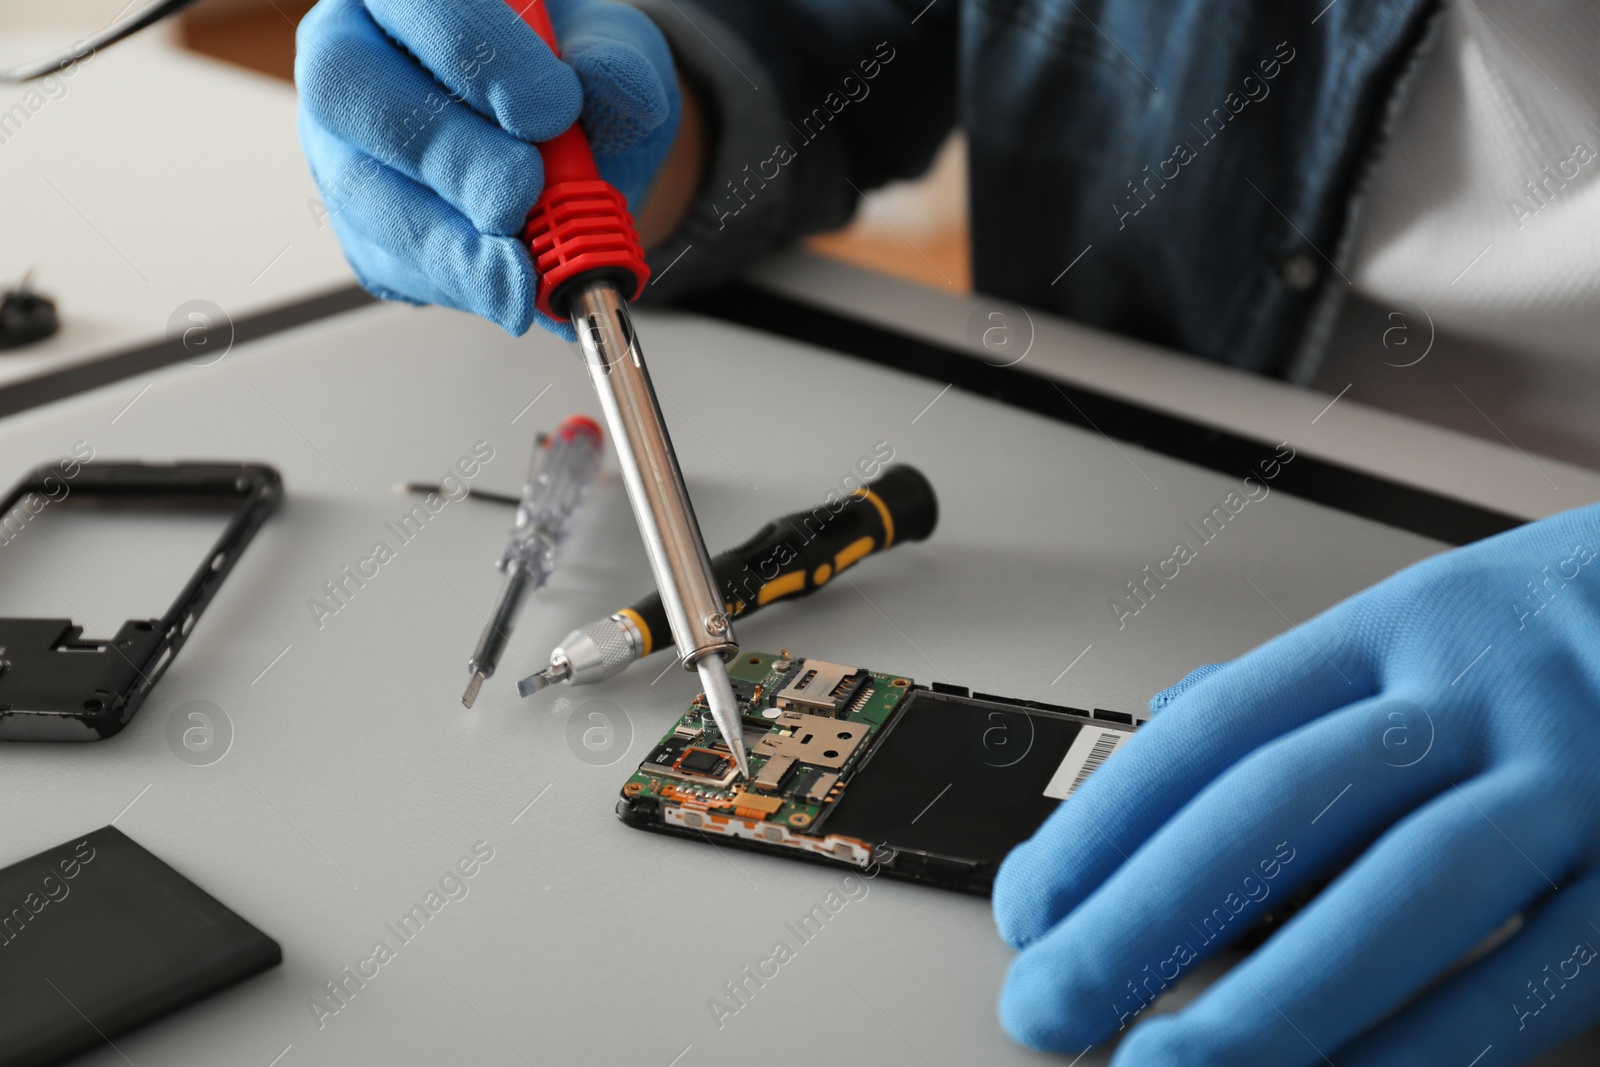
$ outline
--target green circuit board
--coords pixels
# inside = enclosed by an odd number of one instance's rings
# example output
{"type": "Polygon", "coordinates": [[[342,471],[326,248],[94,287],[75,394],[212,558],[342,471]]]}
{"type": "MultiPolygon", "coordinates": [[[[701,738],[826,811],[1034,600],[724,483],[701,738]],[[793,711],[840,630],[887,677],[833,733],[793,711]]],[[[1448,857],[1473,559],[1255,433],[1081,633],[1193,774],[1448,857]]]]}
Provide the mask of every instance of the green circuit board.
{"type": "Polygon", "coordinates": [[[718,831],[840,855],[854,846],[788,839],[806,835],[838,798],[914,684],[909,678],[813,659],[791,658],[784,654],[744,652],[727,666],[741,713],[751,772],[748,782],[739,776],[730,751],[700,694],[623,786],[623,797],[654,796],[661,801],[670,821],[695,830],[714,820],[718,831]]]}

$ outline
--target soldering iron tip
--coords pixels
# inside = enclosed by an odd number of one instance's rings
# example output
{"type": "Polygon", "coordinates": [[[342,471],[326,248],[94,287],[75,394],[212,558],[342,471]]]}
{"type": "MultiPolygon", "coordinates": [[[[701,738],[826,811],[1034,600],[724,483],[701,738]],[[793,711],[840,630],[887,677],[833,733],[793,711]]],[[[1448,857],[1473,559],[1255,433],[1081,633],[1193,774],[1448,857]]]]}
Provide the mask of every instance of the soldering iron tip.
{"type": "Polygon", "coordinates": [[[471,677],[462,698],[462,703],[467,710],[472,708],[486,676],[483,671],[475,671],[471,677]]]}
{"type": "Polygon", "coordinates": [[[714,655],[702,658],[696,666],[705,689],[705,699],[717,727],[734,758],[736,765],[742,776],[749,778],[748,756],[744,746],[739,705],[733,692],[726,668],[722,661],[714,655]]]}

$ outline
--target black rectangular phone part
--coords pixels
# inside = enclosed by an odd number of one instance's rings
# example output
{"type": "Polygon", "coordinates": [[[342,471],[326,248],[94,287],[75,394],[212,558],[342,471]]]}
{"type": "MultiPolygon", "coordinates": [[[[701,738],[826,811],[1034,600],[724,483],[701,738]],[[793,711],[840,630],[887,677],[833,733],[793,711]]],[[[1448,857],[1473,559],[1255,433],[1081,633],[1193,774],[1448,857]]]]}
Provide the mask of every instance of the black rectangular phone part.
{"type": "Polygon", "coordinates": [[[121,1034],[280,963],[280,945],[112,826],[107,826],[0,870],[0,1067],[31,1067],[52,1063],[103,1046],[121,1034]]]}
{"type": "Polygon", "coordinates": [[[112,736],[125,726],[181,648],[196,621],[282,495],[282,481],[276,469],[255,463],[181,462],[167,464],[93,460],[42,466],[29,474],[0,501],[0,566],[5,566],[4,543],[27,533],[27,524],[45,508],[163,511],[206,508],[227,515],[223,532],[163,616],[125,621],[111,638],[85,639],[82,624],[68,619],[0,618],[0,740],[92,742],[112,736]]]}
{"type": "Polygon", "coordinates": [[[816,833],[837,834],[868,841],[890,857],[885,870],[917,880],[987,894],[1003,857],[1037,830],[1062,801],[1046,791],[1078,738],[1087,730],[1086,741],[1105,739],[1112,752],[1134,727],[1093,721],[1088,714],[1032,703],[918,690],[910,694],[841,797],[816,826],[816,833]]]}
{"type": "Polygon", "coordinates": [[[876,871],[926,884],[987,895],[1003,856],[1034,832],[1062,802],[1137,729],[1132,717],[977,693],[946,684],[927,689],[905,678],[822,661],[745,652],[731,664],[742,708],[752,769],[749,782],[734,782],[734,773],[710,773],[681,758],[686,750],[713,752],[727,749],[708,714],[697,701],[626,782],[616,812],[628,826],[813,861],[876,871]],[[853,681],[835,708],[794,707],[783,685],[797,664],[853,681]]]}

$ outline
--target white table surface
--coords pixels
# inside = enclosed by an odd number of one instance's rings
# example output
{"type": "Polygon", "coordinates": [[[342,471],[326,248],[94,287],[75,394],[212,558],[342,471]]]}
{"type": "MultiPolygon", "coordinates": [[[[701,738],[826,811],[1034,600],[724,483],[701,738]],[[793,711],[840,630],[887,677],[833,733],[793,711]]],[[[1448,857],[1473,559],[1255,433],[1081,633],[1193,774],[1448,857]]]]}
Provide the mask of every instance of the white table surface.
{"type": "MultiPolygon", "coordinates": [[[[522,702],[511,686],[570,626],[637,598],[649,577],[618,480],[598,484],[554,581],[526,614],[502,669],[470,714],[459,707],[464,661],[493,597],[507,510],[470,501],[450,505],[320,629],[306,603],[412,503],[391,491],[396,482],[434,477],[481,439],[496,450],[476,484],[515,492],[533,433],[572,411],[595,411],[583,370],[563,344],[542,337],[513,342],[493,327],[452,312],[380,306],[240,347],[213,367],[183,365],[15,416],[0,424],[0,477],[86,442],[103,458],[259,458],[282,469],[288,494],[131,725],[115,739],[87,746],[11,745],[0,749],[0,801],[12,812],[2,858],[19,858],[111,821],[282,942],[283,966],[117,1043],[134,1064],[463,1062],[812,1063],[830,1047],[854,1062],[1030,1063],[998,1030],[992,1005],[1009,957],[981,900],[878,879],[745,1008],[719,1029],[706,1003],[842,879],[841,872],[638,833],[617,823],[611,808],[630,767],[673,720],[696,688],[687,676],[640,668],[597,690],[559,689],[522,702]],[[480,839],[496,850],[469,890],[321,1029],[308,1003],[328,979],[369,952],[391,922],[480,839]],[[197,768],[174,755],[168,726],[194,700],[220,707],[234,735],[222,760],[197,768]],[[579,759],[568,730],[598,710],[619,726],[608,766],[579,759]]],[[[1278,493],[1251,506],[1161,600],[1119,632],[1105,601],[1230,488],[1230,479],[951,389],[932,408],[926,381],[686,315],[651,313],[639,322],[709,542],[724,547],[774,515],[817,500],[878,440],[931,476],[944,505],[935,538],[873,560],[804,604],[779,606],[739,626],[746,647],[789,649],[982,689],[1085,706],[1132,708],[1195,665],[1236,655],[1298,620],[1439,546],[1278,493]]],[[[0,601],[68,614],[78,595],[39,586],[36,574],[72,575],[70,564],[20,540],[0,550],[0,601]]],[[[150,562],[182,569],[195,551],[176,529],[150,562]]],[[[111,1049],[85,1063],[123,1063],[111,1049]]]]}

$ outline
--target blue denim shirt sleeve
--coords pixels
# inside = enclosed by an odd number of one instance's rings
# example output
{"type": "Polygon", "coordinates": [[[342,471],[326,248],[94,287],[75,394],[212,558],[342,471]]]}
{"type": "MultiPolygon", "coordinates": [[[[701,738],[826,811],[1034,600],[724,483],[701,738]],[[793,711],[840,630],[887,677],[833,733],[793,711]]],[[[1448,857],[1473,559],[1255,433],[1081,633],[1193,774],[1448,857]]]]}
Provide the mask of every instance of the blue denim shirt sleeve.
{"type": "Polygon", "coordinates": [[[1438,0],[1345,0],[1326,6],[1247,0],[978,0],[963,7],[961,66],[967,72],[962,107],[970,137],[975,281],[980,289],[1104,328],[1261,373],[1289,375],[1304,366],[1313,324],[1349,289],[1342,262],[1362,181],[1384,137],[1388,110],[1425,38],[1438,0]]]}
{"type": "Polygon", "coordinates": [[[943,0],[924,11],[928,0],[629,0],[656,20],[669,40],[682,71],[711,112],[714,135],[704,186],[682,228],[648,256],[655,274],[646,298],[660,300],[729,279],[754,259],[804,235],[836,228],[850,219],[861,191],[924,172],[953,126],[956,102],[955,0],[943,0]]]}
{"type": "Polygon", "coordinates": [[[958,115],[969,140],[974,276],[977,289],[1113,331],[1253,371],[1305,379],[1314,369],[1321,336],[1349,285],[1344,271],[1362,190],[1428,42],[1443,0],[1344,0],[1325,6],[1250,0],[788,0],[639,0],[707,25],[667,31],[691,67],[712,83],[724,130],[702,203],[686,233],[694,242],[669,290],[726,278],[762,250],[845,221],[858,190],[921,172],[958,115]],[[846,99],[843,84],[882,42],[894,51],[859,102],[846,99]],[[786,139],[788,162],[777,166],[759,144],[733,146],[747,128],[786,139]],[[739,81],[723,68],[735,48],[762,72],[739,81]],[[714,50],[692,44],[716,34],[736,44],[714,50]]]}

